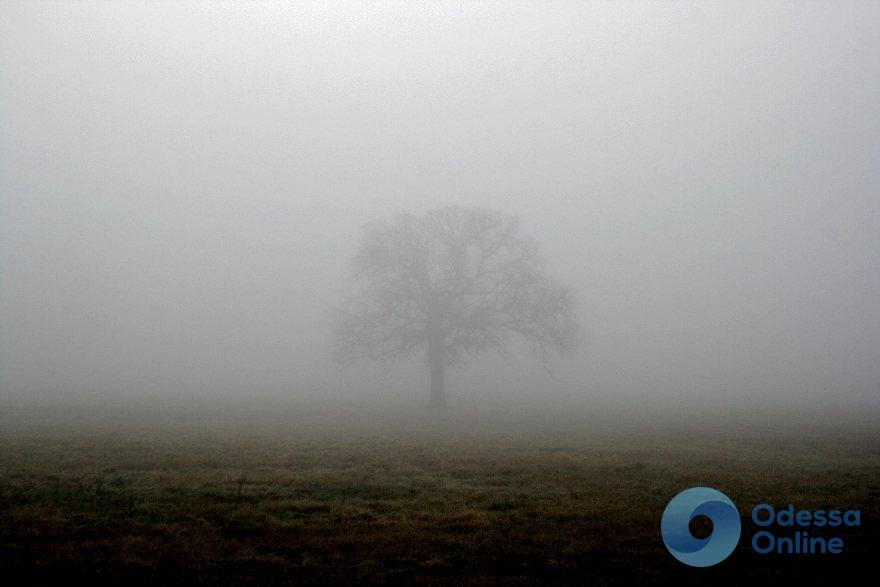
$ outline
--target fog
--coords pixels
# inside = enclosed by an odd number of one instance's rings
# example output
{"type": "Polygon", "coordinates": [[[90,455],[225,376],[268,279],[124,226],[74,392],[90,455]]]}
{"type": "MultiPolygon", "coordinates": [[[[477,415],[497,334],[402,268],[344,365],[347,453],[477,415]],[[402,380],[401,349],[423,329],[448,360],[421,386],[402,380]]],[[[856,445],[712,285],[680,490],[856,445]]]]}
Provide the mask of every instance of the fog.
{"type": "Polygon", "coordinates": [[[518,349],[513,360],[486,354],[447,375],[450,405],[503,401],[687,406],[743,405],[832,406],[860,414],[880,405],[880,3],[485,3],[241,4],[5,2],[0,13],[0,403],[222,401],[403,402],[417,407],[428,400],[424,362],[338,366],[331,357],[333,309],[354,289],[350,265],[363,225],[407,210],[417,215],[444,205],[488,207],[516,215],[538,244],[550,275],[574,292],[584,342],[570,357],[551,359],[552,373],[518,349]]]}

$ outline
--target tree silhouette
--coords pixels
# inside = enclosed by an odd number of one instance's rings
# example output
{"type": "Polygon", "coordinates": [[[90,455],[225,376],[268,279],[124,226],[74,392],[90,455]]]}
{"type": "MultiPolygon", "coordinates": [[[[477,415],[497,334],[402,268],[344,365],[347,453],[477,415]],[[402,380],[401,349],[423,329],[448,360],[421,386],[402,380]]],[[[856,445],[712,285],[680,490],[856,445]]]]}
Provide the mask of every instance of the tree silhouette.
{"type": "Polygon", "coordinates": [[[521,234],[518,218],[497,211],[478,208],[444,207],[419,216],[403,213],[390,222],[377,222],[366,225],[353,264],[355,277],[363,288],[340,308],[336,326],[337,358],[342,361],[393,358],[425,352],[430,373],[430,406],[445,406],[444,376],[447,365],[459,363],[469,357],[491,349],[503,352],[512,338],[521,337],[546,365],[549,349],[564,354],[573,349],[578,341],[572,298],[568,290],[548,282],[535,242],[521,234]]]}

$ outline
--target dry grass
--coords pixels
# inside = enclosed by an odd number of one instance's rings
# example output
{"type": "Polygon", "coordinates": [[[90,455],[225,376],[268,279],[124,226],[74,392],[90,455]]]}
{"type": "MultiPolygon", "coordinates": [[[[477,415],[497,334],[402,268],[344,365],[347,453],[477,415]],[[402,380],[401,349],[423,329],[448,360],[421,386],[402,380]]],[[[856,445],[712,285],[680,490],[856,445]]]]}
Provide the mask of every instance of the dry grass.
{"type": "Polygon", "coordinates": [[[77,576],[112,583],[362,583],[391,582],[503,584],[675,582],[815,582],[843,579],[868,565],[879,544],[877,522],[880,517],[880,434],[873,427],[789,422],[783,430],[777,425],[733,421],[683,425],[672,419],[598,418],[568,411],[519,414],[400,412],[389,413],[315,409],[261,414],[119,416],[107,413],[88,416],[21,414],[5,419],[0,443],[0,576],[54,584],[77,576]],[[671,559],[659,537],[659,517],[671,496],[692,485],[709,485],[725,491],[740,506],[746,537],[730,559],[711,569],[689,569],[671,559]],[[847,551],[835,557],[757,556],[747,548],[749,505],[762,502],[803,507],[847,506],[862,509],[863,526],[846,537],[847,551]]]}

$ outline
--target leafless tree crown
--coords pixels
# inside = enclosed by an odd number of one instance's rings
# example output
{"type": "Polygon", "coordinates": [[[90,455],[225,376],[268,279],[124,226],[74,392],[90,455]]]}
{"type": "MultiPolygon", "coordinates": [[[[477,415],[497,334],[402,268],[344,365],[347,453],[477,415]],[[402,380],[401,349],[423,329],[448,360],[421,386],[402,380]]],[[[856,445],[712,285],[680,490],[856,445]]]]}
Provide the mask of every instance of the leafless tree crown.
{"type": "Polygon", "coordinates": [[[570,291],[548,282],[535,242],[521,234],[518,218],[494,210],[453,207],[444,207],[419,216],[401,213],[392,222],[377,222],[365,226],[359,249],[353,260],[355,275],[363,287],[341,310],[337,324],[338,359],[345,361],[360,358],[382,359],[410,354],[438,343],[445,364],[453,364],[475,354],[492,349],[503,351],[510,338],[519,334],[544,361],[550,348],[564,354],[576,346],[578,339],[570,291]]]}

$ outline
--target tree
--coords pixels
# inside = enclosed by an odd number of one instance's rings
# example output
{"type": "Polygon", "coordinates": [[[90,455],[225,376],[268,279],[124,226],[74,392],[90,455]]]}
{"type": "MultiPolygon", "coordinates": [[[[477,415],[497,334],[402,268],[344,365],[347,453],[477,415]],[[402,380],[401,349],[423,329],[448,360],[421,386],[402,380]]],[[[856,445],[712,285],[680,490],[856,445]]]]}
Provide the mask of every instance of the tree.
{"type": "Polygon", "coordinates": [[[403,213],[390,221],[366,224],[353,264],[355,278],[363,285],[359,293],[348,300],[339,311],[336,327],[337,358],[341,360],[396,358],[424,351],[430,374],[430,406],[445,406],[444,378],[446,367],[488,350],[504,352],[507,345],[516,336],[526,341],[546,366],[549,349],[564,354],[572,350],[578,342],[572,297],[567,289],[548,282],[535,242],[521,234],[518,218],[496,211],[478,208],[444,207],[419,216],[403,213]]]}

